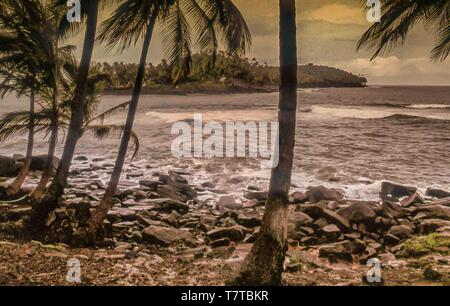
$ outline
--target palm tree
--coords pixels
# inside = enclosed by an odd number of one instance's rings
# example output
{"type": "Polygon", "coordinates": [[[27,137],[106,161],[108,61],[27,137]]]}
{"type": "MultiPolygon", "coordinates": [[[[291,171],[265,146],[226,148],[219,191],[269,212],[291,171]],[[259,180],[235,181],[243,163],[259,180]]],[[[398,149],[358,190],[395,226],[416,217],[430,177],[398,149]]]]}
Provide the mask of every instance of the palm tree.
{"type": "MultiPolygon", "coordinates": [[[[6,0],[0,12],[0,22],[5,31],[0,37],[2,43],[1,52],[2,56],[0,73],[3,78],[1,89],[3,95],[9,91],[14,91],[19,95],[29,93],[30,99],[30,116],[33,116],[36,97],[49,88],[55,88],[55,81],[64,75],[64,71],[58,69],[57,63],[70,59],[73,46],[59,47],[55,22],[56,12],[52,10],[41,1],[22,0],[16,1],[6,0]]],[[[12,196],[18,192],[28,173],[32,158],[34,127],[34,120],[30,120],[27,150],[24,165],[16,179],[7,189],[7,195],[12,196]]],[[[62,69],[64,65],[59,65],[62,69]]]]}
{"type": "Polygon", "coordinates": [[[124,131],[114,169],[106,191],[101,203],[94,212],[89,223],[89,235],[94,237],[111,207],[123,167],[126,155],[131,132],[141,92],[145,72],[146,60],[155,25],[159,19],[162,30],[163,42],[168,58],[172,66],[172,79],[176,82],[183,80],[189,73],[192,59],[191,54],[191,30],[194,28],[199,48],[205,51],[210,52],[213,58],[218,48],[218,34],[221,36],[229,53],[233,54],[244,52],[249,45],[251,40],[249,30],[243,17],[231,0],[160,0],[156,1],[138,0],[125,0],[117,9],[109,20],[102,24],[99,38],[102,42],[106,42],[109,48],[120,46],[122,50],[137,42],[140,37],[144,37],[142,49],[131,102],[127,117],[124,131]]]}
{"type": "MultiPolygon", "coordinates": [[[[38,68],[39,62],[35,55],[36,47],[40,47],[35,44],[30,36],[30,32],[26,25],[22,25],[25,20],[33,22],[37,20],[32,20],[33,16],[29,13],[30,4],[26,1],[16,1],[18,2],[5,1],[0,12],[0,21],[3,31],[0,35],[0,41],[1,45],[0,50],[0,77],[3,80],[0,86],[1,94],[3,98],[8,92],[16,92],[17,96],[27,95],[30,99],[29,106],[30,117],[34,115],[35,96],[38,84],[37,79],[38,68]]],[[[20,189],[28,173],[31,163],[33,147],[34,133],[34,128],[33,121],[31,121],[27,128],[28,132],[28,141],[26,155],[24,163],[17,177],[7,189],[4,196],[9,197],[16,195],[20,189]]]]}
{"type": "MultiPolygon", "coordinates": [[[[66,88],[65,91],[61,90],[59,92],[64,96],[58,96],[62,101],[58,104],[55,116],[53,105],[53,95],[50,91],[48,95],[42,94],[42,99],[37,101],[41,109],[32,116],[29,112],[23,111],[18,111],[5,114],[0,119],[0,143],[26,132],[31,120],[36,128],[36,132],[41,132],[45,135],[50,134],[51,142],[55,142],[53,130],[63,129],[66,133],[70,124],[70,101],[73,96],[73,92],[74,88],[66,88]],[[72,92],[67,95],[67,91],[72,92]]],[[[115,114],[128,108],[130,102],[122,103],[99,114],[97,112],[102,84],[100,84],[109,78],[101,74],[93,74],[88,78],[87,85],[88,90],[85,95],[84,101],[85,109],[82,130],[82,135],[88,133],[99,139],[104,139],[123,134],[124,127],[119,125],[112,125],[104,124],[105,119],[115,114]]],[[[135,149],[132,157],[136,156],[139,149],[139,140],[137,134],[132,131],[132,138],[135,149]]],[[[50,169],[44,170],[44,172],[53,170],[51,165],[50,169]]],[[[35,189],[32,194],[36,193],[35,189]]]]}
{"type": "Polygon", "coordinates": [[[278,118],[279,122],[279,163],[272,171],[269,190],[269,195],[259,235],[245,261],[237,278],[231,281],[235,284],[244,285],[280,285],[282,280],[282,271],[287,247],[288,194],[290,187],[295,139],[297,97],[297,64],[296,13],[295,0],[280,0],[280,85],[279,108],[278,118]]]}
{"type": "Polygon", "coordinates": [[[362,36],[357,45],[357,49],[364,47],[375,48],[376,50],[372,57],[372,59],[383,53],[391,50],[397,45],[405,42],[409,30],[419,23],[423,23],[429,28],[433,28],[436,36],[436,42],[434,47],[431,52],[431,59],[444,61],[449,54],[450,48],[450,2],[447,0],[417,0],[413,1],[407,0],[381,0],[383,12],[380,22],[373,24],[362,36]]]}
{"type": "MultiPolygon", "coordinates": [[[[59,199],[62,195],[67,184],[67,179],[70,167],[78,140],[81,136],[82,130],[84,105],[83,102],[95,40],[100,1],[94,1],[84,0],[81,4],[82,19],[86,19],[86,27],[82,54],[77,75],[75,92],[72,100],[70,104],[71,108],[71,118],[68,132],[62,156],[54,178],[51,184],[44,194],[42,198],[32,203],[33,211],[29,221],[29,226],[37,231],[45,227],[45,222],[50,212],[57,207],[59,199]]],[[[64,17],[60,25],[62,31],[66,33],[71,26],[64,17]]],[[[66,1],[62,0],[55,0],[55,7],[66,7],[66,1]]]]}

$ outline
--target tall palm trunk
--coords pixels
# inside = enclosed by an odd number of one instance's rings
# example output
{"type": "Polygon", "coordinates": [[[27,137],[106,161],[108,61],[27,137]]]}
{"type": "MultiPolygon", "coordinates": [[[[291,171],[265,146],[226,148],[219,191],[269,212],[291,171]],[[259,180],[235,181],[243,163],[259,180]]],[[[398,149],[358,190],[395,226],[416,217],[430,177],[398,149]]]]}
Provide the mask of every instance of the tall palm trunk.
{"type": "Polygon", "coordinates": [[[84,116],[84,103],[83,103],[86,86],[95,40],[98,16],[99,5],[99,1],[89,1],[89,5],[87,13],[87,23],[84,40],[83,50],[77,77],[74,97],[71,104],[71,118],[68,133],[63,152],[56,174],[50,186],[45,193],[42,199],[33,203],[33,212],[30,218],[30,226],[36,230],[39,230],[43,228],[49,213],[58,206],[58,202],[62,195],[67,184],[67,179],[77,143],[82,134],[82,128],[84,116]]]}
{"type": "Polygon", "coordinates": [[[32,160],[33,149],[34,145],[34,129],[35,125],[34,121],[35,105],[35,90],[36,89],[32,88],[30,96],[30,106],[29,104],[30,117],[28,137],[27,149],[25,158],[24,163],[18,175],[11,185],[7,188],[7,196],[10,197],[16,195],[20,190],[29,172],[32,160]]]}
{"type": "Polygon", "coordinates": [[[56,122],[53,124],[48,152],[46,165],[39,182],[37,186],[31,195],[31,198],[38,201],[42,196],[48,183],[54,172],[54,166],[53,162],[58,136],[58,127],[56,122]]]}
{"type": "Polygon", "coordinates": [[[32,192],[31,197],[34,201],[39,201],[44,193],[48,183],[54,172],[54,157],[58,136],[58,107],[57,103],[58,93],[58,74],[59,70],[58,61],[58,43],[56,42],[54,46],[54,55],[55,59],[53,73],[53,79],[52,108],[52,121],[50,141],[45,168],[42,174],[40,181],[34,191],[32,192]]]}
{"type": "Polygon", "coordinates": [[[119,182],[125,159],[131,135],[140,96],[145,72],[146,61],[155,23],[157,18],[157,12],[155,12],[149,21],[144,40],[140,58],[139,66],[135,82],[132,99],[130,104],[118,154],[112,175],[104,196],[101,202],[92,215],[89,225],[89,232],[93,238],[112,206],[112,200],[116,192],[117,186],[119,182]]]}
{"type": "Polygon", "coordinates": [[[269,195],[259,235],[245,261],[239,275],[233,282],[240,285],[280,285],[282,280],[282,272],[287,246],[288,193],[290,188],[295,140],[297,97],[297,57],[296,34],[296,15],[295,0],[280,0],[280,89],[278,118],[279,122],[279,150],[280,154],[279,163],[272,171],[269,190],[269,195]]]}

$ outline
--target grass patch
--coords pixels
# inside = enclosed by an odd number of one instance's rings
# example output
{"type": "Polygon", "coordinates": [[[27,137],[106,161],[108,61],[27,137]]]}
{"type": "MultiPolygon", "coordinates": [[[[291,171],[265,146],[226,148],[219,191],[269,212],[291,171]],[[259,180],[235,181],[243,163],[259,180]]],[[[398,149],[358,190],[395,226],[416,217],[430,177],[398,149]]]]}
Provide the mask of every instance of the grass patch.
{"type": "Polygon", "coordinates": [[[418,257],[430,254],[450,255],[450,235],[437,233],[433,233],[426,236],[421,236],[412,238],[407,240],[403,245],[400,251],[399,255],[405,257],[418,257]]]}

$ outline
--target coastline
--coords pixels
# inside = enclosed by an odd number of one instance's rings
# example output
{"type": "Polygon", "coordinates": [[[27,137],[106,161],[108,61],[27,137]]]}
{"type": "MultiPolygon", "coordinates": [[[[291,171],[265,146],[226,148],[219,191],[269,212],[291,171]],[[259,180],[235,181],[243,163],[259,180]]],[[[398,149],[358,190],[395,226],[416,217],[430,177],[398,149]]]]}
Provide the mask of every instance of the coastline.
{"type": "MultiPolygon", "coordinates": [[[[264,93],[273,93],[278,92],[278,87],[274,85],[257,85],[241,82],[229,85],[225,84],[209,82],[200,83],[197,82],[193,83],[187,83],[176,86],[171,86],[165,85],[152,88],[142,88],[142,95],[170,95],[209,94],[241,94],[264,93]]],[[[329,88],[364,88],[368,85],[361,83],[337,83],[333,84],[325,83],[313,83],[309,84],[299,84],[298,89],[329,88]]],[[[104,95],[131,95],[133,88],[109,88],[104,91],[104,95]]]]}

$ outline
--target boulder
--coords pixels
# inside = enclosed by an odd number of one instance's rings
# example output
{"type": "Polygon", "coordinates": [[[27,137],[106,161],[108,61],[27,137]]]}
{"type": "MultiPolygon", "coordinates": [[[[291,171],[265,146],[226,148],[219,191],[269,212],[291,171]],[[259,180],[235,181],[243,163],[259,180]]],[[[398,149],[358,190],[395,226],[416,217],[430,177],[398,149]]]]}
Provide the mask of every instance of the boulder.
{"type": "MultiPolygon", "coordinates": [[[[37,155],[32,157],[32,161],[30,166],[30,170],[33,171],[41,171],[45,170],[47,163],[48,155],[37,155]]],[[[56,170],[59,164],[60,160],[58,157],[54,156],[52,160],[52,170],[56,170]]],[[[25,158],[17,160],[20,162],[24,162],[25,158]]]]}
{"type": "Polygon", "coordinates": [[[304,213],[299,211],[296,211],[289,214],[289,218],[288,221],[289,223],[294,225],[294,228],[298,230],[300,228],[305,225],[309,225],[309,224],[313,223],[314,220],[308,215],[304,213]]]}
{"type": "Polygon", "coordinates": [[[414,187],[406,186],[390,182],[383,182],[381,186],[380,197],[383,200],[390,200],[397,201],[402,197],[408,197],[416,193],[418,188],[414,187]]]}
{"type": "Polygon", "coordinates": [[[229,238],[221,238],[213,241],[211,241],[210,246],[213,248],[221,247],[223,246],[227,246],[231,243],[229,238]]]}
{"type": "Polygon", "coordinates": [[[234,196],[232,195],[228,195],[224,196],[221,196],[218,200],[216,204],[217,209],[221,210],[222,209],[226,208],[227,209],[237,209],[242,208],[242,204],[236,202],[236,200],[234,196]]]}
{"type": "Polygon", "coordinates": [[[449,207],[442,205],[432,205],[428,206],[420,207],[416,211],[423,213],[428,217],[426,218],[436,218],[446,220],[450,220],[450,207],[449,207]]]}
{"type": "Polygon", "coordinates": [[[295,191],[291,196],[293,205],[294,204],[300,204],[308,201],[309,199],[309,197],[304,193],[299,191],[295,191]]]}
{"type": "Polygon", "coordinates": [[[160,181],[148,179],[141,179],[143,180],[139,180],[139,185],[147,188],[151,191],[156,191],[158,187],[158,186],[162,184],[160,181]]]}
{"type": "Polygon", "coordinates": [[[310,202],[312,203],[316,203],[324,200],[329,201],[341,201],[344,197],[344,195],[340,192],[334,189],[330,189],[323,186],[318,186],[316,187],[309,187],[306,192],[306,194],[308,197],[310,202]]]}
{"type": "Polygon", "coordinates": [[[245,238],[245,234],[241,226],[233,226],[231,227],[221,228],[217,228],[207,232],[207,236],[212,240],[215,240],[223,238],[227,238],[231,240],[232,241],[241,241],[245,238]]]}
{"type": "Polygon", "coordinates": [[[426,196],[437,198],[443,198],[450,197],[450,192],[439,189],[432,188],[428,188],[426,191],[426,196]]]}
{"type": "Polygon", "coordinates": [[[349,206],[341,209],[337,212],[338,214],[351,222],[360,223],[371,222],[376,218],[376,214],[373,209],[372,209],[365,203],[354,203],[349,206]]]}
{"type": "Polygon", "coordinates": [[[306,206],[302,206],[302,208],[303,212],[315,219],[324,218],[330,222],[331,223],[333,223],[339,227],[342,231],[346,232],[350,229],[350,224],[348,220],[333,211],[318,205],[304,205],[306,206]]]}
{"type": "Polygon", "coordinates": [[[413,204],[423,204],[424,202],[423,198],[420,196],[418,192],[415,192],[414,194],[408,197],[401,200],[400,205],[404,206],[405,207],[411,206],[413,204]]]}
{"type": "Polygon", "coordinates": [[[439,219],[426,219],[421,221],[417,228],[418,228],[419,233],[423,234],[427,234],[431,233],[436,232],[441,228],[450,227],[450,221],[443,220],[439,219]]]}
{"type": "Polygon", "coordinates": [[[260,191],[247,191],[245,194],[245,198],[249,200],[266,201],[268,197],[268,192],[260,191]]]}
{"type": "Polygon", "coordinates": [[[395,219],[400,218],[406,215],[406,211],[399,205],[395,203],[393,203],[389,201],[383,201],[381,209],[381,214],[385,217],[392,219],[395,219]]]}
{"type": "Polygon", "coordinates": [[[258,215],[254,214],[240,214],[237,219],[237,223],[245,227],[250,228],[251,228],[262,225],[261,224],[261,219],[258,215]]]}
{"type": "Polygon", "coordinates": [[[322,228],[322,231],[328,240],[328,241],[333,242],[337,241],[337,239],[341,234],[341,232],[337,226],[333,224],[331,224],[322,228]]]}
{"type": "Polygon", "coordinates": [[[323,245],[319,248],[319,257],[329,258],[330,262],[335,262],[338,260],[343,260],[351,262],[353,261],[352,254],[352,246],[350,241],[345,240],[341,242],[340,242],[323,245]]]}
{"type": "Polygon", "coordinates": [[[15,177],[19,172],[20,171],[20,167],[18,167],[17,168],[15,159],[8,157],[4,156],[0,156],[0,177],[15,177]]]}
{"type": "Polygon", "coordinates": [[[401,239],[406,239],[410,237],[411,237],[414,232],[411,228],[405,225],[394,225],[396,226],[392,226],[389,231],[389,234],[393,235],[401,239]]]}
{"type": "Polygon", "coordinates": [[[155,244],[164,246],[168,246],[175,242],[182,241],[189,241],[193,239],[193,235],[189,232],[169,227],[153,226],[149,226],[142,231],[142,240],[147,243],[151,244],[155,244]]]}
{"type": "Polygon", "coordinates": [[[168,198],[162,198],[158,199],[154,199],[149,203],[157,205],[156,209],[162,211],[171,213],[174,210],[182,214],[186,214],[189,210],[189,205],[186,204],[182,202],[168,198]]]}

